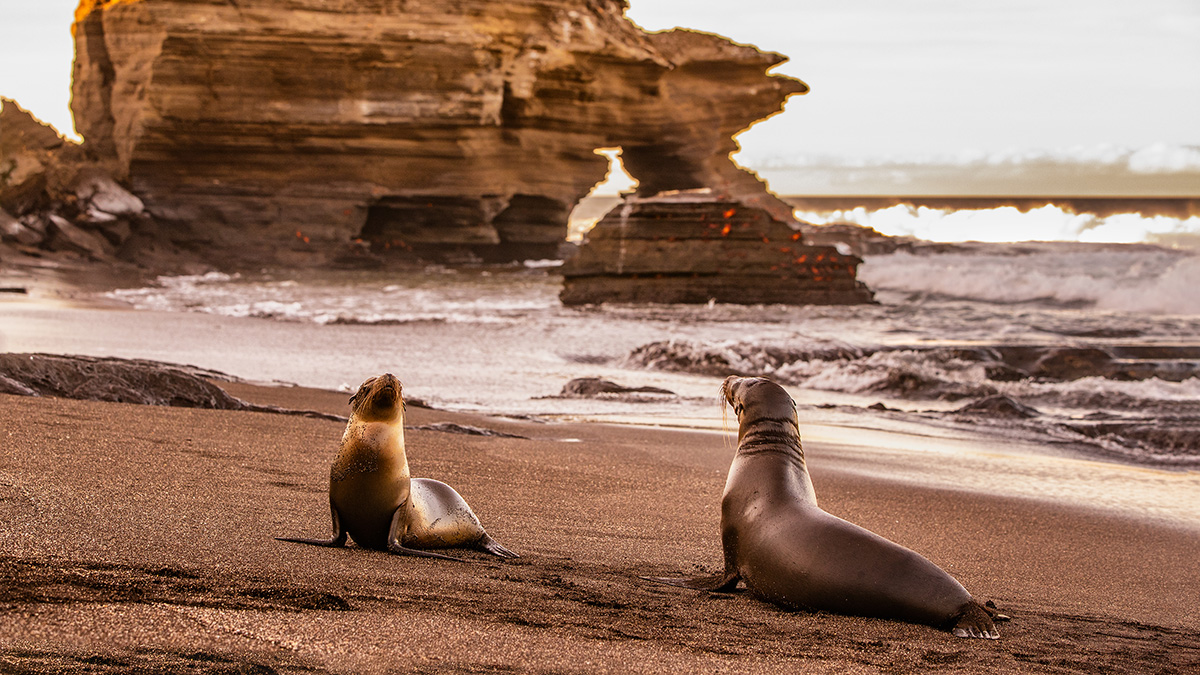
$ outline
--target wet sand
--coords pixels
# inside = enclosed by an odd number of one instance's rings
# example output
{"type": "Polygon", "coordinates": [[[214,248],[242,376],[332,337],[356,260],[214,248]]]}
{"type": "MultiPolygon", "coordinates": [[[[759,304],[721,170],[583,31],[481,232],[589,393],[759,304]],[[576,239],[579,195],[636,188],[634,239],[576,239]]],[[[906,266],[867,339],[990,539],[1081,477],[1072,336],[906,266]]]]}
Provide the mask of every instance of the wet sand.
{"type": "MultiPolygon", "coordinates": [[[[917,550],[949,571],[980,599],[993,599],[1011,618],[995,642],[961,640],[933,628],[882,620],[784,611],[746,595],[720,596],[646,583],[637,576],[717,571],[719,565],[718,504],[733,447],[720,433],[584,423],[547,424],[410,407],[410,426],[454,422],[526,436],[508,439],[412,429],[407,444],[413,475],[445,480],[462,492],[493,536],[523,557],[507,563],[472,554],[473,565],[415,559],[356,549],[324,549],[275,541],[281,535],[323,536],[328,530],[327,469],[343,426],[337,422],[263,413],[185,409],[0,395],[0,670],[7,672],[869,672],[1195,672],[1200,666],[1200,621],[1194,609],[1200,583],[1200,527],[1104,504],[1082,504],[961,484],[928,456],[898,452],[889,460],[895,471],[870,466],[854,439],[878,445],[881,436],[816,434],[805,443],[817,493],[825,509],[917,550]]],[[[221,383],[233,393],[252,402],[346,414],[346,394],[310,389],[221,383]]]]}

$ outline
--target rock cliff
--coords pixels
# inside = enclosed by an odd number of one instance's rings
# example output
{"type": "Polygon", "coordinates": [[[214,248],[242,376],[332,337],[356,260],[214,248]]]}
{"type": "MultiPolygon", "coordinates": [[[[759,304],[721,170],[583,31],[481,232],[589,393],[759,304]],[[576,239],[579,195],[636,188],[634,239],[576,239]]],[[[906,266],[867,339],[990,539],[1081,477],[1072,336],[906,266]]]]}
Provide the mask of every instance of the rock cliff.
{"type": "Polygon", "coordinates": [[[488,259],[554,255],[564,238],[569,211],[605,174],[608,161],[593,150],[620,146],[625,167],[640,183],[640,193],[707,187],[790,220],[792,212],[729,159],[737,132],[779,111],[788,96],[808,90],[797,80],[766,73],[785,58],[708,34],[678,30],[648,35],[624,17],[625,0],[92,0],[83,0],[75,16],[76,59],[72,108],[86,147],[95,157],[116,157],[117,179],[128,184],[160,223],[169,223],[172,240],[196,251],[286,261],[400,250],[459,250],[488,259]]]}
{"type": "Polygon", "coordinates": [[[12,252],[39,259],[49,252],[63,253],[70,258],[114,263],[120,253],[128,261],[146,262],[146,237],[139,237],[133,246],[126,248],[136,229],[152,229],[140,200],[111,179],[108,163],[87,160],[81,147],[64,139],[52,128],[42,123],[11,99],[0,99],[0,251],[11,248],[12,252]]]}

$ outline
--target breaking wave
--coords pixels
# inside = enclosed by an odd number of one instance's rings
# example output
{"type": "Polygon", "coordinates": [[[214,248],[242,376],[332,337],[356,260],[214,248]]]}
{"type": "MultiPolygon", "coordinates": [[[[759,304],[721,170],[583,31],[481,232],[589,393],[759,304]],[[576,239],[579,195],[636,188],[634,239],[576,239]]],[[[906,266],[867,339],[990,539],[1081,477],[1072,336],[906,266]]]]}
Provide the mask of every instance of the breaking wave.
{"type": "Polygon", "coordinates": [[[926,298],[967,300],[1001,304],[1031,303],[1061,307],[1086,307],[1106,311],[1164,314],[1200,314],[1200,257],[1192,253],[1147,246],[1084,246],[1069,244],[1015,244],[989,247],[996,250],[990,254],[964,245],[962,251],[929,255],[907,252],[868,257],[858,277],[877,292],[902,293],[909,302],[926,298]]]}
{"type": "MultiPolygon", "coordinates": [[[[1043,447],[1082,447],[1084,454],[1176,466],[1200,466],[1200,293],[1200,255],[1148,245],[1106,245],[1058,242],[1011,244],[909,242],[892,254],[867,256],[859,277],[875,290],[878,303],[852,306],[615,305],[569,308],[557,301],[562,279],[545,263],[452,270],[434,266],[408,270],[309,272],[291,279],[264,273],[242,276],[216,273],[163,278],[150,288],[117,290],[109,296],[149,310],[195,312],[324,325],[408,326],[395,334],[456,335],[462,348],[504,353],[503,363],[537,385],[515,390],[506,379],[489,408],[497,412],[580,409],[627,410],[633,402],[518,397],[508,391],[537,391],[539,396],[561,388],[560,376],[590,374],[633,386],[652,385],[680,393],[669,402],[639,403],[674,415],[729,374],[769,376],[793,388],[804,406],[847,406],[851,415],[905,416],[925,422],[1038,436],[1043,447]],[[463,329],[442,331],[429,323],[455,324],[463,329]]],[[[464,383],[496,375],[472,371],[462,376],[464,383]]]]}
{"type": "Polygon", "coordinates": [[[505,324],[519,321],[524,315],[557,306],[557,287],[547,282],[540,261],[522,268],[503,271],[514,276],[514,281],[500,286],[486,282],[488,271],[472,276],[445,273],[441,268],[431,268],[415,274],[365,278],[334,274],[302,280],[261,278],[215,272],[199,275],[160,277],[154,287],[111,291],[108,297],[130,303],[137,308],[164,311],[195,311],[233,317],[330,324],[388,325],[420,322],[505,324]]]}

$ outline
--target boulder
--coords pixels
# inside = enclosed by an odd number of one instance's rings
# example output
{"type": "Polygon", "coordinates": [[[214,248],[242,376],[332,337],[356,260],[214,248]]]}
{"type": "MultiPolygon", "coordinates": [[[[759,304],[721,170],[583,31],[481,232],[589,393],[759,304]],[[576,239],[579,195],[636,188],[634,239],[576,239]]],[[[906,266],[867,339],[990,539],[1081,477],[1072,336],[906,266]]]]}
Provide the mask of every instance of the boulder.
{"type": "Polygon", "coordinates": [[[954,411],[956,414],[984,416],[995,419],[1026,419],[1036,417],[1040,414],[1036,409],[1025,405],[1003,394],[994,394],[968,404],[954,411]]]}
{"type": "Polygon", "coordinates": [[[104,237],[81,228],[65,218],[53,214],[49,216],[50,223],[48,245],[51,250],[62,251],[69,251],[83,255],[95,260],[102,260],[111,258],[115,252],[114,248],[104,237]]]}
{"type": "Polygon", "coordinates": [[[1064,347],[1049,350],[1036,362],[1031,370],[1031,374],[1037,377],[1060,381],[1067,381],[1096,376],[1103,377],[1113,369],[1114,360],[1112,355],[1103,349],[1094,347],[1064,347]]]}
{"type": "Polygon", "coordinates": [[[46,396],[129,403],[238,410],[246,408],[248,404],[232,396],[205,378],[220,375],[210,371],[149,361],[62,355],[0,353],[0,377],[4,377],[5,393],[46,396]]]}
{"type": "Polygon", "coordinates": [[[291,415],[345,422],[346,417],[315,411],[290,409],[246,402],[228,393],[214,382],[234,379],[224,373],[195,367],[139,359],[22,353],[0,353],[0,394],[54,397],[147,405],[252,411],[291,415]]]}
{"type": "Polygon", "coordinates": [[[590,377],[572,379],[564,386],[559,396],[566,398],[594,398],[606,395],[637,394],[654,394],[674,396],[674,391],[652,386],[628,387],[602,378],[590,377]]]}
{"type": "Polygon", "coordinates": [[[112,222],[122,217],[132,217],[140,214],[145,210],[142,200],[126,190],[106,173],[94,168],[88,168],[79,172],[71,186],[71,190],[76,198],[78,207],[91,221],[99,223],[112,222]]]}
{"type": "Polygon", "coordinates": [[[625,0],[540,0],[428,2],[317,0],[140,0],[132,2],[82,1],[76,15],[72,108],[91,155],[115,158],[115,179],[128,184],[174,241],[222,262],[297,255],[343,255],[345,243],[361,238],[377,254],[464,251],[483,259],[554,258],[565,236],[569,211],[606,174],[607,160],[594,150],[620,146],[625,168],[642,183],[642,193],[708,187],[789,220],[790,209],[729,159],[737,132],[781,110],[785,99],[808,88],[800,81],[767,72],[786,58],[709,34],[678,30],[647,34],[624,17],[625,0]]]}
{"type": "Polygon", "coordinates": [[[44,238],[42,234],[31,228],[4,210],[0,208],[0,241],[13,242],[31,246],[40,243],[44,238]]]}

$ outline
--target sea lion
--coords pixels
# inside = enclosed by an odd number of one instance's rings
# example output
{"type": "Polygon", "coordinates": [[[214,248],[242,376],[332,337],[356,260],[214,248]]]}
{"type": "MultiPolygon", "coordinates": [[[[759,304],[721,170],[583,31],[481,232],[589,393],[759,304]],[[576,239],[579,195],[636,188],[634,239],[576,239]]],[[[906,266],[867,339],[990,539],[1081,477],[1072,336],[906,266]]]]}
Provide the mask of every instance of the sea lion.
{"type": "Polygon", "coordinates": [[[708,578],[646,578],[657,582],[717,592],[733,592],[740,581],[758,598],[786,607],[902,620],[948,629],[958,637],[999,638],[993,619],[1006,619],[978,602],[954,578],[917,553],[819,509],[804,458],[794,401],[781,386],[767,379],[730,377],[722,385],[722,396],[739,417],[739,445],[728,474],[722,500],[721,528],[726,570],[708,578]]]}
{"type": "Polygon", "coordinates": [[[352,412],[330,472],[329,496],[334,537],[327,540],[279,537],[277,540],[333,547],[343,547],[349,537],[362,547],[405,555],[461,560],[422,549],[439,548],[471,548],[504,558],[519,557],[488,535],[467,503],[451,486],[435,480],[410,477],[404,442],[405,408],[400,380],[389,373],[365,381],[350,400],[352,412]]]}

